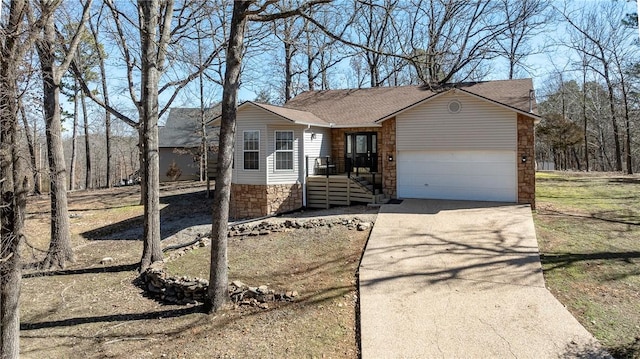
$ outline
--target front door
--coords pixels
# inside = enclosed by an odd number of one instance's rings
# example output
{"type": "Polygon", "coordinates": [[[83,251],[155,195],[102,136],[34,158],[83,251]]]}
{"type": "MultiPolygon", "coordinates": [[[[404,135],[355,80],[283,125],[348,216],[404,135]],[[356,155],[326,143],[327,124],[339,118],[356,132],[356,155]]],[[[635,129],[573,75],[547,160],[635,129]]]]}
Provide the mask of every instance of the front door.
{"type": "Polygon", "coordinates": [[[377,172],[377,132],[362,132],[360,133],[350,133],[346,134],[346,140],[345,159],[347,171],[357,171],[360,169],[365,169],[371,172],[377,172]]]}

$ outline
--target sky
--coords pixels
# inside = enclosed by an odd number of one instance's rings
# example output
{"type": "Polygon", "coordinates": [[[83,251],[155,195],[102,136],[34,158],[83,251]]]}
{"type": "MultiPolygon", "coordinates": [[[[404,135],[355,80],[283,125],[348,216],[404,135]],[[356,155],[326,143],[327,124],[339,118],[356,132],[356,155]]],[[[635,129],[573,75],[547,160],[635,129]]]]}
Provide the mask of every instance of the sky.
{"type": "MultiPolygon", "coordinates": [[[[551,48],[542,53],[531,55],[525,60],[529,68],[528,73],[520,73],[524,77],[533,77],[534,85],[538,93],[542,93],[550,76],[559,69],[567,68],[572,61],[572,52],[562,48],[551,48]]],[[[133,110],[133,105],[127,91],[125,91],[126,75],[121,62],[109,60],[115,64],[108,69],[110,80],[119,84],[110,88],[120,90],[110,94],[111,100],[118,104],[120,108],[133,110]]],[[[199,107],[199,95],[197,89],[197,81],[193,81],[188,87],[184,89],[171,106],[175,107],[199,107]]],[[[547,28],[531,41],[531,47],[536,48],[541,47],[552,39],[562,38],[566,32],[562,25],[554,28],[547,28]]],[[[240,88],[239,101],[251,100],[255,99],[260,88],[251,87],[250,81],[245,81],[245,85],[240,88]]],[[[504,79],[506,74],[504,63],[495,60],[491,65],[495,70],[486,80],[493,80],[504,79]]],[[[208,102],[220,100],[222,93],[219,87],[210,86],[207,91],[208,102]]],[[[334,72],[346,74],[341,77],[346,79],[349,70],[347,59],[334,72]]],[[[579,7],[585,4],[593,4],[600,0],[583,0],[572,2],[573,6],[579,7]]],[[[632,2],[627,4],[629,12],[635,11],[640,5],[632,2]]],[[[72,110],[72,104],[63,99],[65,109],[72,110]]],[[[346,87],[349,83],[343,79],[336,87],[346,87]]],[[[163,104],[169,96],[165,95],[160,98],[163,104]]],[[[252,61],[251,64],[262,63],[268,63],[268,61],[252,61]]],[[[161,118],[160,123],[164,123],[165,118],[161,118]]],[[[640,28],[638,33],[640,38],[640,28]]]]}

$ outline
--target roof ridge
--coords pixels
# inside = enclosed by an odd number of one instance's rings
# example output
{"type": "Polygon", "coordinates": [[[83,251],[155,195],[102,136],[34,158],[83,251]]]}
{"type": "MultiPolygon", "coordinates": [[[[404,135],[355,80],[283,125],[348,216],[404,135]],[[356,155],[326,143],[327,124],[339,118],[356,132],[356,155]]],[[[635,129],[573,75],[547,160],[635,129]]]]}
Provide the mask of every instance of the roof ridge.
{"type": "Polygon", "coordinates": [[[528,81],[532,81],[531,76],[526,78],[514,79],[482,80],[476,81],[470,81],[450,82],[442,84],[431,85],[425,84],[412,85],[390,86],[365,87],[355,88],[330,89],[322,90],[308,90],[300,93],[282,105],[284,108],[291,101],[302,95],[316,94],[334,92],[345,92],[368,91],[385,90],[407,88],[416,88],[428,90],[441,89],[447,89],[462,85],[469,86],[486,83],[528,81]]]}

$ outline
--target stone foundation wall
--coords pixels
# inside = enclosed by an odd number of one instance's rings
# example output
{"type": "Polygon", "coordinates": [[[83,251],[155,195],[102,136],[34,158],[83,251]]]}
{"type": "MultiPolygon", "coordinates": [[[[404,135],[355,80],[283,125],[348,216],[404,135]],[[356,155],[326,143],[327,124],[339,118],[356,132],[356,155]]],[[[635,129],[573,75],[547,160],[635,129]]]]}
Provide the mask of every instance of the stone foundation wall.
{"type": "Polygon", "coordinates": [[[298,209],[302,207],[303,197],[302,188],[302,184],[270,185],[256,185],[232,184],[230,210],[230,217],[234,219],[252,218],[256,218],[298,209]]]}
{"type": "Polygon", "coordinates": [[[232,184],[231,187],[230,210],[229,216],[233,219],[252,218],[262,217],[268,215],[267,185],[232,184]]]}
{"type": "Polygon", "coordinates": [[[286,212],[298,209],[303,206],[303,201],[302,184],[286,184],[284,185],[270,185],[266,186],[267,194],[267,210],[268,214],[273,214],[286,212]]]}
{"type": "Polygon", "coordinates": [[[534,210],[535,208],[535,156],[534,133],[534,119],[519,113],[517,116],[517,135],[518,139],[517,150],[518,172],[518,203],[529,203],[534,210]],[[522,161],[523,156],[526,156],[526,162],[522,161]]]}

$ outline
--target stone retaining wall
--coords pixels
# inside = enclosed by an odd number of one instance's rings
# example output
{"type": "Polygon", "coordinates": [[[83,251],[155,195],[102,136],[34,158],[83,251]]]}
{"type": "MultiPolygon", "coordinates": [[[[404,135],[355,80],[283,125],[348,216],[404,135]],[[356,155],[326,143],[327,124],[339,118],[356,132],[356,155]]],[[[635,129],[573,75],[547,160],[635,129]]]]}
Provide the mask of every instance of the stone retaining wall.
{"type": "MultiPolygon", "coordinates": [[[[203,303],[207,294],[209,282],[205,279],[184,276],[180,277],[168,276],[165,270],[165,263],[181,256],[193,249],[210,245],[210,233],[205,235],[199,234],[200,240],[190,245],[175,250],[162,261],[153,263],[146,271],[141,274],[141,286],[147,295],[163,302],[181,305],[203,303]]],[[[232,226],[229,230],[229,237],[261,236],[289,230],[308,229],[340,225],[345,226],[350,230],[364,231],[371,229],[372,223],[355,218],[338,218],[331,220],[320,219],[273,221],[266,221],[241,224],[232,226]]],[[[286,302],[293,301],[299,296],[296,291],[277,292],[265,286],[251,287],[239,281],[233,281],[229,286],[229,292],[230,300],[237,305],[248,305],[263,308],[268,308],[268,302],[284,301],[286,302]]]]}
{"type": "MultiPolygon", "coordinates": [[[[164,262],[160,261],[152,264],[141,276],[145,291],[152,297],[167,303],[178,304],[192,304],[203,303],[207,293],[209,282],[204,279],[186,277],[173,277],[167,276],[164,267],[164,262]]],[[[264,309],[268,308],[268,302],[282,301],[287,302],[293,301],[298,295],[297,291],[276,292],[266,286],[250,287],[239,281],[233,281],[228,287],[230,299],[234,304],[256,306],[264,309]]]]}

